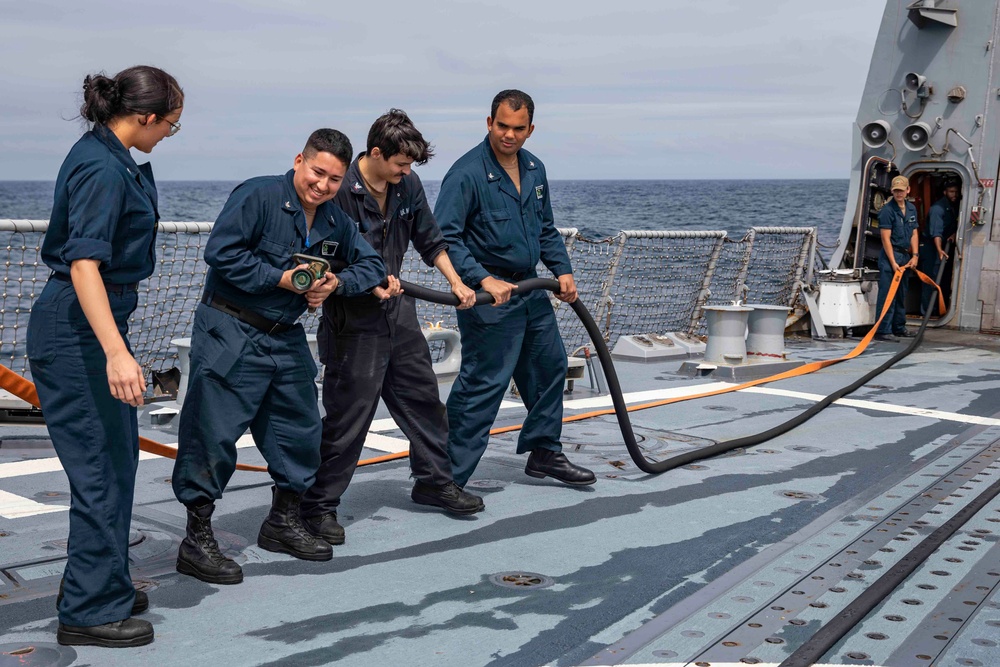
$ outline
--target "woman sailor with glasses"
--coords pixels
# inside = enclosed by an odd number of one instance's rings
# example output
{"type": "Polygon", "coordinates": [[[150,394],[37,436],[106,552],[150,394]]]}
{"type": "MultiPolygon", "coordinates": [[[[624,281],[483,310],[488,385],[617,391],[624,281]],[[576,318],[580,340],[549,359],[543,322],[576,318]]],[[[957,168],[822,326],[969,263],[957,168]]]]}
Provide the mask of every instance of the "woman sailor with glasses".
{"type": "Polygon", "coordinates": [[[71,498],[66,568],[57,603],[59,618],[57,638],[60,644],[116,647],[144,645],[154,640],[151,623],[131,617],[146,610],[149,600],[133,588],[128,566],[128,543],[138,452],[137,407],[143,403],[144,372],[133,356],[127,337],[129,317],[137,306],[137,284],[153,273],[155,232],[158,219],[157,193],[149,163],[137,165],[129,151],[133,148],[148,154],[163,138],[177,134],[184,96],[175,78],[158,68],[137,65],[111,77],[96,75],[84,78],[81,114],[92,126],[71,149],[58,174],[50,223],[41,245],[41,258],[53,273],[32,308],[27,335],[27,356],[51,440],[69,479],[71,498]]]}

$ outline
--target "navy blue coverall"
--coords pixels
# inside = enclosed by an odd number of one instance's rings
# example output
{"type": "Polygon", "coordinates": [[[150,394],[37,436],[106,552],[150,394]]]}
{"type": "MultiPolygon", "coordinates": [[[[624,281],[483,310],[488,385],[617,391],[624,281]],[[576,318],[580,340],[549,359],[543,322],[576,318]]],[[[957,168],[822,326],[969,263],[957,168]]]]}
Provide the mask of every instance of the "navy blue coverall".
{"type": "MultiPolygon", "coordinates": [[[[921,245],[920,270],[933,279],[936,279],[941,262],[933,238],[941,239],[942,249],[948,239],[957,232],[958,210],[957,205],[945,196],[936,201],[929,210],[925,238],[921,245]]],[[[922,313],[926,311],[932,302],[936,303],[937,290],[933,286],[924,284],[922,288],[922,298],[921,303],[922,313]]]]}
{"type": "MultiPolygon", "coordinates": [[[[879,230],[891,229],[890,241],[897,265],[901,267],[908,262],[912,255],[911,238],[913,233],[917,228],[917,216],[915,206],[907,200],[905,216],[894,200],[889,200],[879,211],[879,230]]],[[[879,327],[877,334],[900,334],[905,331],[906,319],[905,294],[906,277],[905,274],[897,290],[893,303],[879,327]]],[[[878,265],[880,270],[876,317],[881,313],[894,275],[891,263],[883,246],[879,256],[878,265]]]]}
{"type": "MultiPolygon", "coordinates": [[[[509,302],[500,306],[484,305],[456,312],[463,346],[460,372],[447,401],[449,424],[449,450],[455,482],[464,487],[473,473],[488,444],[489,432],[512,376],[529,411],[518,439],[518,453],[538,448],[561,452],[562,402],[567,360],[548,293],[538,290],[522,295],[513,293],[509,302]]],[[[443,179],[434,212],[448,246],[449,257],[465,284],[475,289],[489,275],[511,283],[536,276],[535,267],[540,259],[556,277],[573,272],[564,243],[555,226],[544,165],[524,148],[518,152],[521,193],[496,159],[487,137],[481,145],[466,153],[451,168],[443,179]]]]}
{"type": "Polygon", "coordinates": [[[268,464],[268,470],[278,487],[300,494],[310,487],[320,460],[320,420],[315,379],[317,369],[298,318],[307,308],[305,297],[277,286],[284,271],[298,265],[291,255],[302,252],[349,264],[338,276],[347,295],[357,295],[372,288],[385,278],[383,262],[358,231],[356,223],[330,201],[319,205],[309,234],[290,170],[286,175],[252,178],[234,189],[217,220],[205,248],[205,259],[209,266],[203,301],[197,308],[193,327],[190,376],[179,425],[178,454],[171,482],[178,500],[188,506],[199,506],[220,498],[236,467],[236,442],[248,428],[268,464]],[[209,305],[213,303],[227,305],[227,313],[209,305]]]}
{"type": "MultiPolygon", "coordinates": [[[[430,485],[443,485],[453,480],[447,450],[447,414],[439,396],[429,350],[418,323],[414,299],[405,295],[382,301],[373,295],[350,297],[332,296],[325,301],[318,336],[321,360],[325,365],[323,390],[324,416],[321,452],[323,458],[314,484],[302,500],[302,515],[316,516],[335,511],[354,473],[381,395],[390,413],[410,442],[410,466],[415,478],[430,485]]],[[[398,277],[410,241],[429,267],[447,247],[428,204],[418,175],[406,173],[399,184],[388,184],[384,216],[363,183],[358,157],[350,166],[334,201],[365,228],[364,237],[383,258],[387,273],[398,277]]]]}
{"type": "Polygon", "coordinates": [[[149,164],[137,165],[126,148],[106,126],[97,125],[74,145],[61,167],[56,181],[53,210],[40,252],[43,260],[53,273],[32,308],[27,333],[27,351],[32,375],[54,448],[69,479],[71,497],[64,595],[59,606],[59,619],[63,624],[90,627],[129,618],[135,595],[129,573],[128,542],[139,447],[136,409],[112,396],[106,369],[107,358],[83,311],[70,278],[70,266],[74,260],[98,260],[114,321],[127,346],[128,318],[137,306],[137,283],[151,275],[154,267],[154,243],[158,218],[156,189],[149,164]]]}

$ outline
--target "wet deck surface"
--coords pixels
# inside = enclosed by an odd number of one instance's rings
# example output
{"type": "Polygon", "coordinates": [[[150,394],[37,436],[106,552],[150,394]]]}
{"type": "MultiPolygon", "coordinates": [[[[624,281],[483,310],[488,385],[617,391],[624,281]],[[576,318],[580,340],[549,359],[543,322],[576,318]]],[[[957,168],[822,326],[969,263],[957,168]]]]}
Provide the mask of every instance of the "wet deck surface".
{"type": "MultiPolygon", "coordinates": [[[[1000,352],[995,339],[934,331],[918,351],[856,393],[792,432],[752,449],[704,461],[656,477],[639,472],[629,458],[613,415],[570,424],[564,428],[564,448],[574,461],[596,469],[596,486],[579,490],[523,475],[524,457],[514,454],[516,433],[496,436],[469,487],[485,496],[486,512],[456,519],[412,504],[406,461],[360,469],[340,508],[348,539],[329,563],[308,563],[260,550],[254,543],[270,497],[266,475],[237,472],[217,510],[216,531],[245,567],[244,584],[215,587],[173,572],[176,547],[183,535],[184,513],[168,485],[172,462],[149,458],[139,466],[134,521],[133,578],[149,589],[156,642],[146,648],[119,650],[56,647],[54,601],[66,536],[67,483],[61,470],[47,464],[43,426],[4,426],[0,454],[0,565],[0,653],[34,645],[36,664],[87,665],[175,664],[262,665],[563,665],[596,664],[779,662],[917,543],[999,477],[997,443],[1000,439],[1000,352]],[[530,575],[517,580],[530,586],[502,586],[504,573],[530,575]],[[8,513],[51,511],[11,519],[8,513]]],[[[999,664],[1000,612],[1000,502],[995,501],[971,520],[898,591],[824,658],[830,663],[895,665],[934,664],[999,664]]],[[[765,387],[632,413],[632,424],[650,456],[657,457],[770,428],[881,363],[900,346],[881,343],[854,361],[765,387]]],[[[676,361],[653,364],[617,363],[626,392],[669,391],[716,382],[679,377],[676,361]]],[[[854,341],[789,342],[790,356],[805,360],[837,357],[853,347],[854,341]]],[[[568,396],[568,414],[591,410],[585,380],[576,396],[568,396]]],[[[172,421],[148,434],[162,442],[176,442],[172,421]]],[[[522,408],[503,408],[497,426],[520,422],[522,408]]],[[[243,463],[263,463],[253,447],[240,449],[243,463]]],[[[380,435],[402,439],[398,429],[380,435]]]]}

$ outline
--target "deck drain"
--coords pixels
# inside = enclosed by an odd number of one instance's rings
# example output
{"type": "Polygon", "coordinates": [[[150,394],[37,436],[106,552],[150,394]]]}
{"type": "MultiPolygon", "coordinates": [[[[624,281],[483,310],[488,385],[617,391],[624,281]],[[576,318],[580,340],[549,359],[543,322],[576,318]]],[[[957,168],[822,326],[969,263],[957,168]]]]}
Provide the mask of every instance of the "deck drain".
{"type": "Polygon", "coordinates": [[[139,591],[148,592],[156,589],[160,585],[156,581],[148,579],[143,579],[133,578],[132,581],[134,588],[139,591]]]}
{"type": "Polygon", "coordinates": [[[556,582],[550,577],[537,573],[518,571],[512,572],[505,572],[492,575],[488,578],[491,582],[499,586],[521,590],[545,588],[551,586],[556,582]]]}
{"type": "Polygon", "coordinates": [[[69,493],[60,491],[44,491],[34,494],[34,498],[42,502],[49,502],[67,499],[69,498],[69,493]]]}
{"type": "Polygon", "coordinates": [[[76,651],[69,647],[63,647],[56,644],[39,643],[31,644],[0,644],[0,665],[16,665],[20,667],[55,667],[69,664],[75,661],[77,656],[76,651]]]}
{"type": "Polygon", "coordinates": [[[776,496],[804,500],[817,500],[820,496],[809,492],[794,490],[783,490],[774,492],[776,496]]]}

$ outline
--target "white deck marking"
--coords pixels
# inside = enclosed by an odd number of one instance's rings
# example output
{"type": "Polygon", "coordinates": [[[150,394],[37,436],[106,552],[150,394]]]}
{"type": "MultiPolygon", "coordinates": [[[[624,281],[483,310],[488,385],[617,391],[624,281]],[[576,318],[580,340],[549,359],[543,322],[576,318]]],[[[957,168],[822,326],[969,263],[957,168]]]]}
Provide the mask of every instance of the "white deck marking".
{"type": "MultiPolygon", "coordinates": [[[[843,398],[836,401],[834,404],[863,409],[924,417],[933,419],[971,424],[994,426],[1000,425],[1000,419],[976,416],[936,410],[897,405],[865,400],[843,398]]],[[[816,401],[822,400],[825,396],[816,394],[760,387],[754,387],[739,391],[744,392],[763,394],[816,401]]]]}
{"type": "Polygon", "coordinates": [[[47,505],[0,490],[0,516],[9,519],[13,519],[27,517],[41,514],[64,511],[68,511],[69,507],[61,505],[47,505]]]}
{"type": "MultiPolygon", "coordinates": [[[[374,419],[369,429],[369,433],[391,431],[395,430],[399,427],[392,418],[385,418],[381,419],[374,419]]],[[[503,400],[500,405],[500,409],[523,408],[523,404],[517,401],[503,400]]]]}
{"type": "Polygon", "coordinates": [[[397,453],[407,451],[409,447],[409,442],[404,439],[390,437],[371,432],[369,432],[363,447],[389,453],[397,453]]]}
{"type": "MultiPolygon", "coordinates": [[[[962,423],[993,426],[1000,425],[1000,419],[970,415],[847,398],[836,401],[837,405],[962,423]]],[[[626,393],[624,397],[627,404],[638,404],[671,398],[695,395],[703,392],[735,386],[732,382],[715,382],[705,384],[639,392],[626,393]]],[[[393,431],[398,427],[390,417],[373,421],[365,446],[376,450],[394,453],[406,450],[409,444],[403,439],[379,435],[379,431],[393,431]]],[[[60,471],[62,467],[57,457],[44,458],[0,464],[0,479],[35,474],[60,471]]],[[[761,387],[753,387],[739,391],[814,401],[822,400],[824,395],[761,387]]],[[[565,401],[564,408],[571,410],[608,408],[613,406],[610,396],[565,401]]],[[[237,441],[237,448],[254,447],[255,443],[248,433],[237,441]]],[[[506,400],[501,405],[502,409],[521,407],[520,403],[506,400]]],[[[140,461],[161,458],[156,455],[140,452],[140,461]]],[[[35,503],[49,511],[60,511],[52,506],[35,503]]],[[[167,445],[176,448],[176,442],[167,445]]]]}
{"type": "MultiPolygon", "coordinates": [[[[689,396],[734,386],[731,382],[714,382],[705,384],[684,386],[675,388],[626,393],[623,396],[627,404],[648,402],[672,398],[689,396]]],[[[610,396],[600,396],[592,398],[564,401],[564,408],[573,410],[580,409],[596,409],[614,406],[610,396]]]]}

